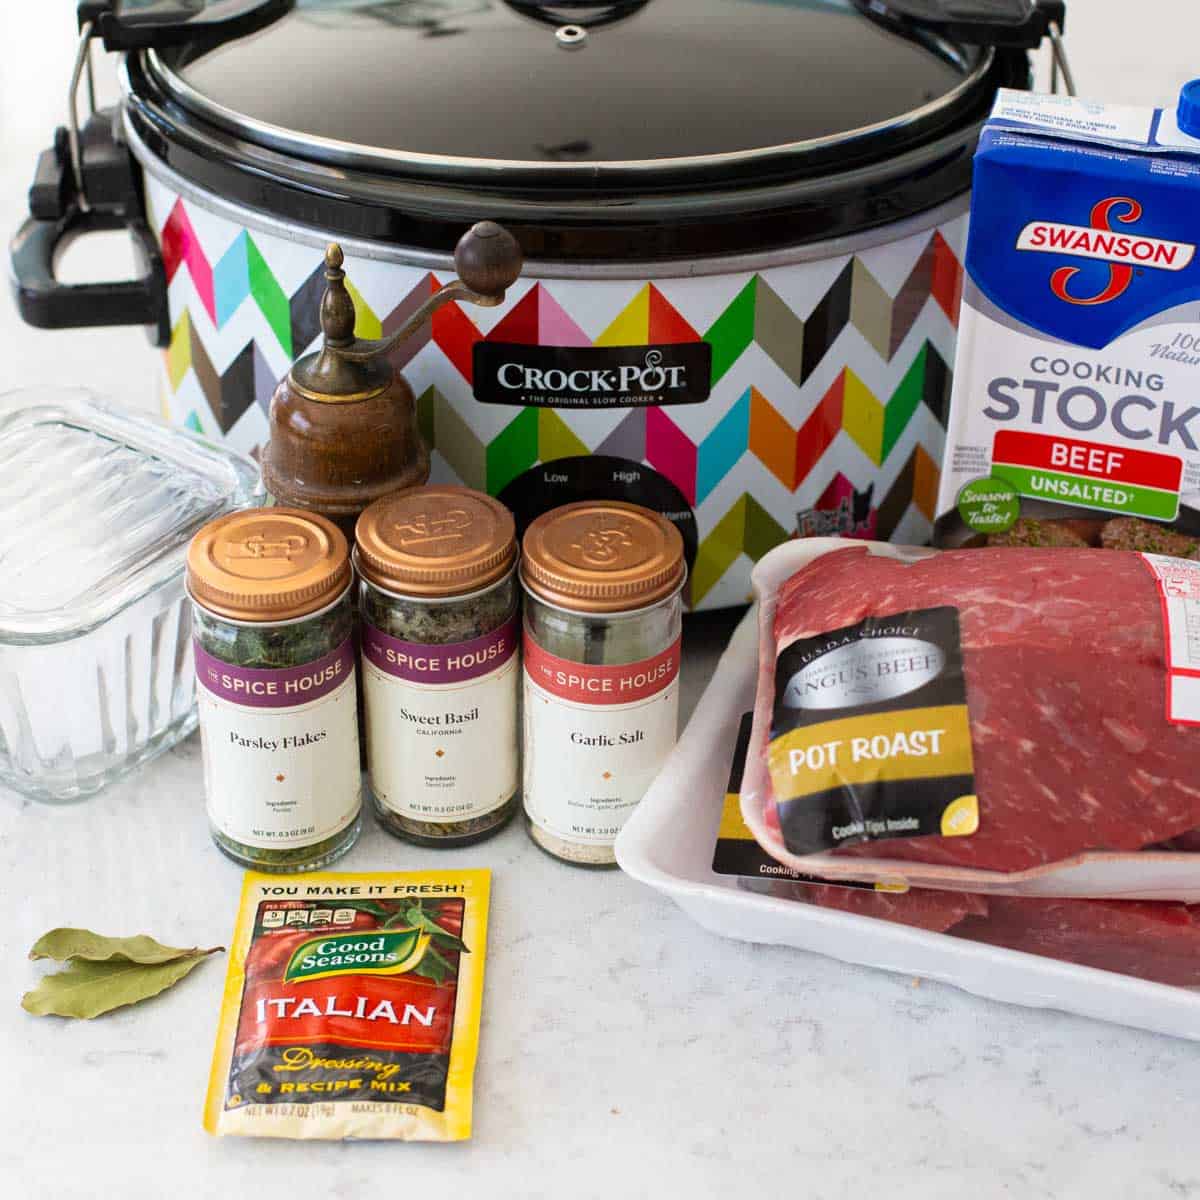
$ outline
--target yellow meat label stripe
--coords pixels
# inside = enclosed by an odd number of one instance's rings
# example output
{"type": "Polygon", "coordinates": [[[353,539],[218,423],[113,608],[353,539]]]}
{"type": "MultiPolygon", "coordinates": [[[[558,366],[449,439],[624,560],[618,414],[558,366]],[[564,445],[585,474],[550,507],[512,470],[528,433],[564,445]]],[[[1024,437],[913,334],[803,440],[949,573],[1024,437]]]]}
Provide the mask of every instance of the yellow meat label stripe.
{"type": "Polygon", "coordinates": [[[717,835],[719,840],[753,841],[753,836],[742,817],[739,792],[726,792],[717,835]]]}
{"type": "Polygon", "coordinates": [[[830,791],[841,786],[964,775],[973,773],[972,749],[966,705],[946,705],[861,715],[799,728],[773,739],[769,748],[769,767],[776,799],[784,801],[830,791]]]}

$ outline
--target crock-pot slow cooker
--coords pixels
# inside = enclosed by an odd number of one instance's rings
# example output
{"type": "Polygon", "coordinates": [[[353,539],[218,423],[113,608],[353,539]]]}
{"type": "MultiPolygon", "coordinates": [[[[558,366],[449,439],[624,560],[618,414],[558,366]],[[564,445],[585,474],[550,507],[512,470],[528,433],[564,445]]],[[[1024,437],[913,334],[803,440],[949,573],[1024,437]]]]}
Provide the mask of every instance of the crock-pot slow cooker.
{"type": "Polygon", "coordinates": [[[92,35],[125,53],[120,111],[94,115],[77,137],[62,131],[39,165],[30,218],[12,244],[19,305],[32,325],[145,323],[162,347],[161,404],[169,418],[246,451],[264,441],[273,385],[316,336],[324,243],[340,241],[364,337],[387,332],[451,273],[450,250],[469,223],[491,217],[514,231],[527,257],[526,273],[495,311],[446,306],[400,362],[417,394],[420,427],[433,452],[434,479],[461,481],[502,497],[523,520],[558,502],[609,495],[651,504],[679,523],[689,550],[693,608],[744,602],[750,563],[786,536],[832,532],[922,542],[930,532],[950,380],[973,143],[998,87],[1029,86],[1028,50],[1062,28],[1062,4],[1029,0],[487,0],[138,0],[86,0],[77,85],[92,35]],[[82,231],[126,226],[145,255],[145,277],[127,283],[64,287],[53,279],[54,249],[82,231]]]}

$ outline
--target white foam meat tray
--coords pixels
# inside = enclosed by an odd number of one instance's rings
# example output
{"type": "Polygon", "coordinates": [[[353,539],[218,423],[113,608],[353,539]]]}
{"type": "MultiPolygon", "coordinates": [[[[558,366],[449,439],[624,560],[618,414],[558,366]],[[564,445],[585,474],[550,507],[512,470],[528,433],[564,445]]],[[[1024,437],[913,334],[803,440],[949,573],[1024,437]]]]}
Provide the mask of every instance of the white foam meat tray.
{"type": "Polygon", "coordinates": [[[752,608],[738,627],[675,750],[617,840],[616,857],[624,872],[666,895],[702,926],[722,936],[753,942],[786,945],[857,964],[943,982],[986,998],[1038,1008],[1050,1008],[1173,1036],[1200,1041],[1200,991],[1146,982],[1125,976],[745,890],[733,878],[716,875],[710,865],[740,716],[753,707],[758,669],[757,612],[752,608]]]}

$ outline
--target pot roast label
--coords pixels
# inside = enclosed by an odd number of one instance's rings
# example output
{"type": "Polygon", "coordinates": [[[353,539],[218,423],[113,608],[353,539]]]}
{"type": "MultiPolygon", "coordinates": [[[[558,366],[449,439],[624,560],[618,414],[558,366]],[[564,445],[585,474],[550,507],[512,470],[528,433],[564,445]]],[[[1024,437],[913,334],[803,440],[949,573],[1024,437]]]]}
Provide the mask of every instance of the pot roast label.
{"type": "Polygon", "coordinates": [[[474,397],[482,403],[535,407],[584,409],[656,406],[699,403],[708,399],[711,390],[712,348],[707,342],[617,347],[558,347],[482,341],[474,344],[473,381],[474,397]]]}
{"type": "Polygon", "coordinates": [[[759,845],[742,817],[740,795],[752,732],[753,712],[747,712],[742,715],[733,752],[728,782],[718,827],[712,865],[713,873],[760,880],[780,879],[788,882],[854,890],[871,890],[893,893],[907,891],[906,885],[852,881],[845,880],[834,883],[816,876],[801,873],[776,861],[759,845]]]}
{"type": "Polygon", "coordinates": [[[946,606],[865,619],[857,624],[795,641],[778,656],[768,763],[785,843],[793,853],[806,854],[876,840],[936,835],[954,837],[974,834],[979,822],[957,608],[946,606]]]}

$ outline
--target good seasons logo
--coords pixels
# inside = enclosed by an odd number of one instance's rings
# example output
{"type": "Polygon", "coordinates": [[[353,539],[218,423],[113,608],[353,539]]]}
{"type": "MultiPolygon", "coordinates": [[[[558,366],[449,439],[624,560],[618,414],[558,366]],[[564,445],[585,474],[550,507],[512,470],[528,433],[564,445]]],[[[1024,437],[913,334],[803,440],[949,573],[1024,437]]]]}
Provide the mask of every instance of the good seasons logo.
{"type": "Polygon", "coordinates": [[[946,663],[944,651],[936,644],[923,639],[910,637],[880,637],[865,639],[835,648],[818,656],[795,673],[787,684],[782,702],[786,707],[813,710],[827,710],[876,703],[907,695],[937,678],[946,663]]]}
{"type": "Polygon", "coordinates": [[[561,408],[601,408],[699,403],[709,397],[711,382],[711,347],[706,342],[616,347],[564,347],[478,342],[474,348],[474,395],[484,403],[561,408]]]}
{"type": "Polygon", "coordinates": [[[1104,286],[1092,295],[1073,295],[1069,286],[1082,269],[1074,266],[1058,267],[1051,276],[1050,285],[1055,296],[1071,305],[1096,306],[1110,302],[1123,294],[1132,282],[1136,268],[1143,267],[1169,271],[1181,271],[1191,263],[1196,251],[1195,245],[1166,240],[1130,232],[1113,231],[1112,221],[1129,226],[1143,217],[1143,205],[1129,197],[1108,197],[1092,207],[1089,227],[1042,221],[1031,222],[1022,229],[1016,244],[1016,250],[1061,254],[1108,262],[1110,275],[1104,286]]]}
{"type": "Polygon", "coordinates": [[[293,953],[282,976],[285,983],[320,979],[343,974],[365,974],[394,975],[409,972],[419,964],[430,941],[430,935],[415,927],[371,933],[355,932],[314,939],[302,943],[293,953]]]}

